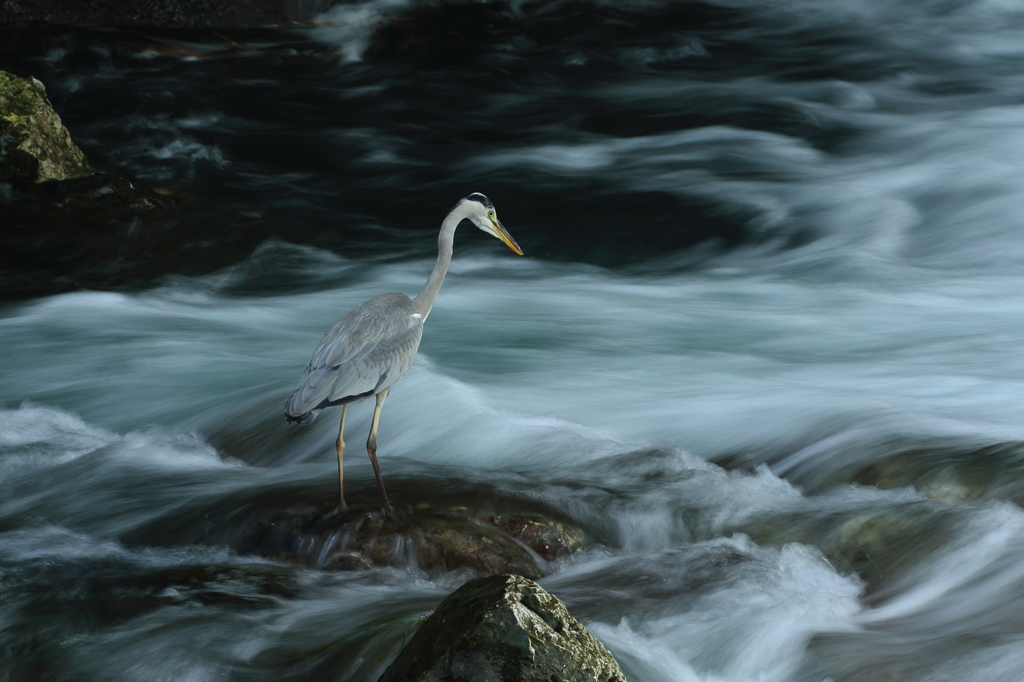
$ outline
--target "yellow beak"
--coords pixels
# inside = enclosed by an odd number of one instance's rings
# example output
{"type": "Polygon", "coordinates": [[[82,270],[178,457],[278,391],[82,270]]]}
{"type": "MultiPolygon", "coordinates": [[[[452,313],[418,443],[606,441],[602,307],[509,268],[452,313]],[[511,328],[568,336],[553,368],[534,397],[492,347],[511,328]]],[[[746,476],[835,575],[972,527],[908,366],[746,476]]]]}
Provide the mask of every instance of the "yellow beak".
{"type": "Polygon", "coordinates": [[[491,221],[495,231],[495,236],[499,238],[502,242],[512,250],[519,255],[523,255],[523,252],[515,241],[503,226],[495,219],[491,221]]]}

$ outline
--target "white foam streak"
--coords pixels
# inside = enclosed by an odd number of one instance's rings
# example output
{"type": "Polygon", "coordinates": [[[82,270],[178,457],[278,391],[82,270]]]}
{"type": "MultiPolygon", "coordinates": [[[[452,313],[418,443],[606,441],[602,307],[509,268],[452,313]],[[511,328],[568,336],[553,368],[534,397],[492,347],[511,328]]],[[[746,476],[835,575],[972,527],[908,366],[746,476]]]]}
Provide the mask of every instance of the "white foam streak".
{"type": "Polygon", "coordinates": [[[320,25],[313,34],[320,40],[326,43],[337,45],[343,62],[347,63],[360,61],[375,31],[381,23],[405,10],[412,4],[407,0],[372,0],[368,2],[335,5],[332,9],[315,19],[320,25]]]}
{"type": "MultiPolygon", "coordinates": [[[[880,434],[895,428],[917,434],[943,421],[947,433],[978,437],[995,429],[1007,436],[1024,436],[1013,405],[1021,401],[1024,369],[1015,341],[1024,334],[1024,306],[1013,294],[1022,284],[1014,277],[994,276],[936,281],[913,276],[897,289],[814,284],[763,278],[733,279],[695,275],[649,280],[549,266],[546,278],[529,262],[519,267],[494,258],[491,271],[480,265],[449,277],[426,330],[417,366],[393,391],[381,426],[393,450],[407,457],[485,465],[598,456],[611,450],[662,442],[709,454],[756,447],[838,420],[880,434]]],[[[194,424],[202,414],[275,390],[285,399],[320,334],[350,306],[383,290],[416,291],[429,263],[383,266],[357,288],[284,297],[230,300],[202,290],[173,288],[138,296],[96,293],[68,294],[25,306],[0,322],[0,336],[12,359],[1,371],[10,395],[79,412],[89,421],[121,431],[149,423],[194,424]]],[[[356,409],[352,428],[364,429],[369,410],[356,409]]]]}
{"type": "Polygon", "coordinates": [[[594,633],[622,659],[628,671],[639,673],[646,679],[780,682],[791,679],[802,659],[807,642],[814,633],[855,631],[854,619],[860,611],[858,582],[838,576],[817,552],[793,544],[778,551],[756,549],[741,539],[725,541],[750,554],[754,563],[674,616],[646,619],[640,614],[617,625],[589,624],[594,633]]]}
{"type": "MultiPolygon", "coordinates": [[[[822,91],[821,85],[803,86],[749,79],[724,84],[660,84],[618,87],[615,95],[657,98],[712,97],[727,92],[729,101],[753,97],[750,89],[771,100],[782,98],[810,116],[860,129],[858,139],[827,155],[805,141],[784,135],[719,126],[625,139],[591,138],[577,142],[482,154],[467,165],[499,168],[532,167],[555,175],[588,176],[614,182],[623,192],[656,191],[708,200],[723,211],[751,215],[746,228],[763,234],[773,249],[793,235],[812,234],[805,246],[790,253],[774,254],[770,267],[776,271],[785,264],[882,258],[885,270],[900,262],[934,266],[1017,265],[1024,260],[1024,243],[1016,228],[1024,217],[1018,198],[1024,191],[1024,107],[992,96],[979,105],[977,99],[947,98],[937,110],[935,99],[922,97],[902,83],[881,82],[853,87],[855,106],[822,91]],[[887,106],[875,109],[873,101],[882,100],[887,106]]],[[[723,259],[723,265],[764,268],[764,245],[723,259]]],[[[680,229],[686,229],[687,215],[679,215],[680,229]]]]}
{"type": "Polygon", "coordinates": [[[921,620],[928,628],[949,627],[965,619],[975,621],[993,606],[993,596],[1014,593],[1014,587],[1024,584],[1024,569],[1018,561],[1024,545],[1024,513],[1014,505],[999,505],[992,509],[977,513],[970,521],[969,527],[923,570],[905,579],[906,589],[896,597],[877,608],[865,613],[858,621],[866,626],[877,626],[902,619],[921,620]]]}

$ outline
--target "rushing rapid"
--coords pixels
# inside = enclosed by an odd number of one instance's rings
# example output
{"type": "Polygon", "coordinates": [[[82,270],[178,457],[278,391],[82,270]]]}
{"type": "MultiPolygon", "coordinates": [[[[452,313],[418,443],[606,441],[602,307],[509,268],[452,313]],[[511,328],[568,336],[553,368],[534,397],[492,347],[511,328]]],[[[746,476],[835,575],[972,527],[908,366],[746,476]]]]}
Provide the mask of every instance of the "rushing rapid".
{"type": "MultiPolygon", "coordinates": [[[[305,428],[286,424],[281,411],[321,334],[354,305],[389,290],[415,295],[433,268],[440,222],[457,199],[477,190],[491,198],[527,256],[514,259],[476,231],[464,228],[411,370],[391,392],[379,426],[378,459],[393,502],[535,507],[584,528],[588,547],[540,582],[612,650],[631,682],[1013,681],[1024,678],[1024,355],[1024,203],[1023,9],[995,0],[924,2],[560,2],[422,3],[378,0],[337,6],[314,25],[217,34],[0,26],[0,68],[37,77],[90,162],[174,198],[175,208],[136,216],[25,207],[0,184],[4,300],[0,323],[0,680],[377,680],[415,620],[471,576],[389,568],[339,574],[286,565],[188,541],[206,522],[241,522],[269,503],[337,499],[334,411],[305,428]]],[[[353,437],[346,452],[346,495],[371,502],[377,494],[370,465],[353,437]]],[[[373,401],[349,409],[349,433],[368,433],[373,401]]]]}

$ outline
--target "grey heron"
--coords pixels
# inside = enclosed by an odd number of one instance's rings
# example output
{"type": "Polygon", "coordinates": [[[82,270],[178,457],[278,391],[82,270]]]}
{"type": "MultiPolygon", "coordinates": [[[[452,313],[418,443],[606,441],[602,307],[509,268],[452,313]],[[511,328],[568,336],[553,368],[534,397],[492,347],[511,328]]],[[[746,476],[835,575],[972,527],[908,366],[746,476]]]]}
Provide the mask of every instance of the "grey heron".
{"type": "Polygon", "coordinates": [[[297,388],[286,402],[285,415],[288,422],[311,423],[323,409],[337,405],[342,407],[340,425],[336,444],[341,512],[346,509],[343,479],[344,428],[349,403],[372,397],[376,399],[367,446],[367,452],[373,468],[385,513],[389,513],[390,508],[376,457],[376,437],[381,409],[390,389],[409,369],[415,357],[421,339],[423,326],[434,304],[452,258],[454,232],[462,221],[468,219],[483,231],[497,238],[520,256],[522,251],[497,218],[493,203],[483,194],[473,193],[459,201],[443,221],[438,240],[437,262],[420,293],[413,299],[401,293],[391,292],[377,296],[354,308],[332,326],[315,348],[297,388]]]}

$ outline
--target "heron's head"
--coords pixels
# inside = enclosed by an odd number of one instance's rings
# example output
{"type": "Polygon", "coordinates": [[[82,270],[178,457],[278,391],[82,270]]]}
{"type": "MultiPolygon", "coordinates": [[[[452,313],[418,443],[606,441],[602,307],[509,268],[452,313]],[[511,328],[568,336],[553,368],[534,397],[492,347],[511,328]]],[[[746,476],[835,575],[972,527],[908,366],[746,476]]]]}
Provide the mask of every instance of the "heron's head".
{"type": "Polygon", "coordinates": [[[490,200],[485,195],[478,193],[473,193],[462,200],[468,211],[467,217],[478,227],[483,231],[499,239],[512,250],[519,255],[523,255],[522,250],[497,219],[494,207],[490,200]]]}

